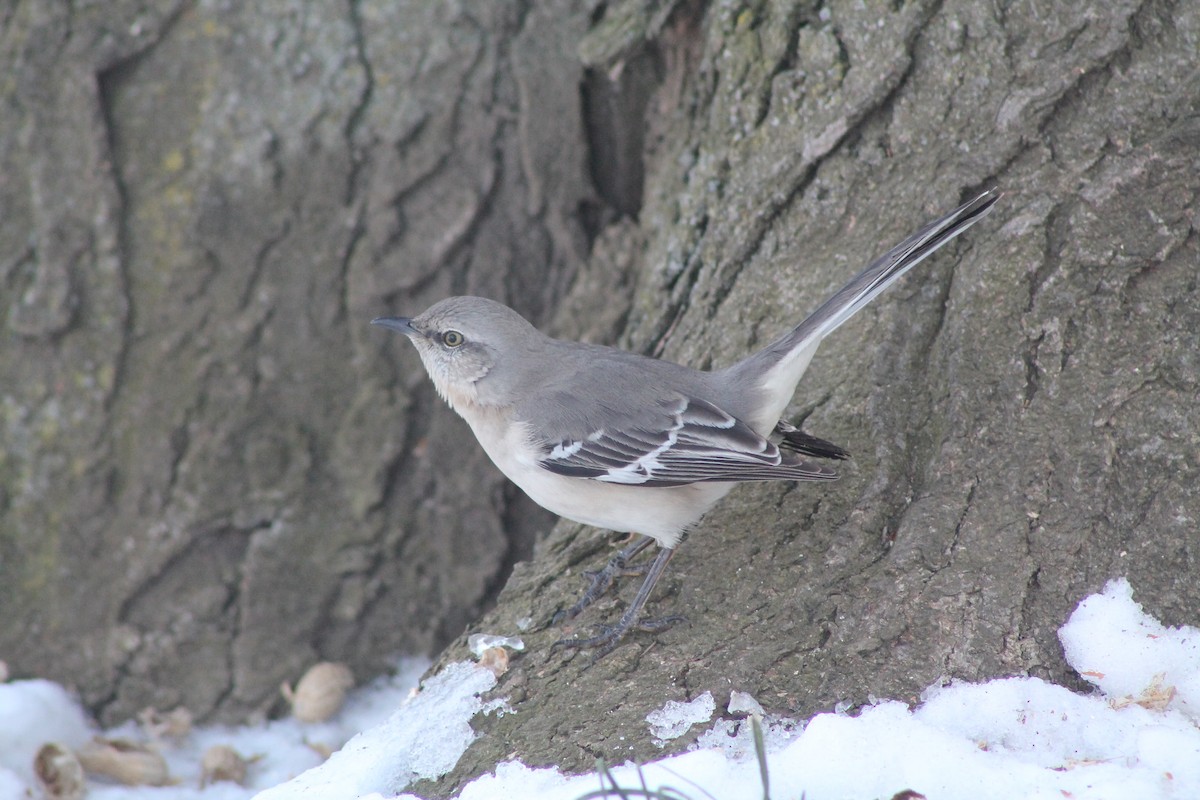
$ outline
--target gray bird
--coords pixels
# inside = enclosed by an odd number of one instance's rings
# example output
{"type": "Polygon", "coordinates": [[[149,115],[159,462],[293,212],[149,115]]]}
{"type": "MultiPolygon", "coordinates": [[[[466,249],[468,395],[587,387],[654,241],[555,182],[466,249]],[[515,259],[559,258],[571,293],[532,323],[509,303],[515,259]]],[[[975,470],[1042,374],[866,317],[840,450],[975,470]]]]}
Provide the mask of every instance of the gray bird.
{"type": "Polygon", "coordinates": [[[411,339],[438,393],[465,420],[494,464],[543,508],[574,521],[616,531],[643,534],[592,576],[592,583],[579,602],[554,619],[571,618],[605,592],[639,552],[655,541],[662,548],[646,568],[642,587],[617,624],[590,638],[563,640],[556,645],[609,652],[632,627],[657,630],[679,619],[640,620],[642,608],[684,533],[739,482],[774,480],[833,480],[837,472],[811,459],[847,458],[843,449],[796,429],[780,418],[821,341],[918,263],[986,215],[1001,195],[990,190],[924,227],[871,264],[792,330],[757,352],[724,369],[704,371],[608,347],[553,339],[541,333],[512,309],[491,300],[461,295],[440,301],[416,317],[380,317],[371,322],[401,332],[411,339]]]}

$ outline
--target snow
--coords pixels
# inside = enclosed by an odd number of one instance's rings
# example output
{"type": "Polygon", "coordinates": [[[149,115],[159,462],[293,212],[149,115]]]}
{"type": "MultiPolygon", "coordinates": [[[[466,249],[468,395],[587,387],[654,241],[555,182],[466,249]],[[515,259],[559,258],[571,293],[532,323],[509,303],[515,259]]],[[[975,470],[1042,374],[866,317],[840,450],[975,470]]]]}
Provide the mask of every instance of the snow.
{"type": "Polygon", "coordinates": [[[0,790],[5,786],[6,772],[20,781],[23,786],[34,782],[33,762],[35,754],[43,743],[53,741],[75,748],[87,742],[92,736],[86,717],[71,695],[59,685],[43,680],[28,680],[12,683],[0,683],[0,790]]]}
{"type": "Polygon", "coordinates": [[[1156,686],[1173,687],[1175,693],[1168,706],[1182,712],[1194,722],[1200,722],[1200,630],[1191,626],[1169,629],[1145,614],[1132,598],[1132,588],[1126,580],[1111,581],[1102,593],[1085,598],[1058,634],[1068,661],[1082,676],[1110,697],[1136,697],[1156,686]]]}
{"type": "MultiPolygon", "coordinates": [[[[680,797],[757,800],[764,795],[752,727],[759,724],[772,797],[814,800],[889,797],[904,789],[917,790],[931,800],[1045,799],[1192,800],[1200,797],[1200,630],[1194,627],[1168,628],[1142,612],[1127,581],[1115,580],[1100,593],[1084,599],[1059,632],[1068,662],[1097,689],[1086,696],[1036,678],[1015,677],[974,684],[954,681],[929,687],[915,709],[896,701],[879,701],[856,714],[824,713],[804,722],[763,713],[756,699],[738,690],[720,712],[711,690],[700,692],[688,702],[668,702],[647,716],[647,738],[667,740],[703,726],[692,751],[643,765],[615,765],[601,774],[573,776],[508,760],[461,789],[460,800],[518,797],[534,800],[572,800],[600,789],[673,789],[680,797]]],[[[89,780],[91,800],[182,800],[419,799],[403,791],[414,779],[440,776],[452,768],[475,736],[469,722],[478,714],[511,713],[503,700],[486,702],[479,697],[495,685],[494,671],[466,662],[450,665],[416,691],[411,688],[426,663],[408,660],[396,675],[353,692],[345,708],[329,723],[302,724],[290,719],[234,728],[196,728],[179,743],[159,743],[177,783],[172,786],[131,788],[89,780]],[[251,764],[245,787],[226,782],[200,787],[199,754],[218,742],[260,759],[251,764]],[[315,745],[343,746],[323,763],[315,745]]],[[[64,689],[43,680],[0,682],[0,800],[38,796],[30,766],[34,751],[47,740],[77,748],[96,732],[76,703],[64,689]]],[[[139,730],[128,724],[105,735],[138,738],[139,730]]]]}
{"type": "Polygon", "coordinates": [[[662,708],[649,713],[646,717],[650,732],[658,746],[664,746],[667,741],[680,737],[687,732],[696,724],[709,721],[716,709],[716,702],[711,691],[707,691],[688,702],[667,701],[662,708]]]}
{"type": "MultiPolygon", "coordinates": [[[[159,747],[177,784],[169,787],[127,787],[98,779],[89,781],[88,800],[245,800],[261,790],[284,783],[322,764],[321,749],[338,749],[358,731],[377,729],[404,701],[429,663],[422,659],[404,659],[395,676],[381,678],[353,693],[338,716],[327,722],[302,724],[290,718],[239,727],[215,726],[197,727],[180,743],[164,740],[159,747]],[[258,759],[249,765],[247,787],[221,781],[201,789],[201,756],[209,747],[220,744],[232,746],[241,756],[258,759]]],[[[90,740],[99,729],[90,725],[76,701],[63,688],[43,680],[24,680],[0,684],[0,800],[23,800],[41,796],[32,774],[33,753],[44,743],[53,741],[75,748],[90,740]],[[25,794],[26,787],[34,787],[31,794],[25,794]]],[[[136,724],[129,723],[103,733],[108,737],[144,740],[136,724]]]]}
{"type": "Polygon", "coordinates": [[[428,681],[422,691],[394,713],[382,724],[358,734],[326,762],[291,781],[258,794],[259,800],[283,800],[296,797],[312,797],[324,800],[350,799],[381,790],[394,794],[416,780],[437,777],[449,771],[476,736],[470,725],[470,719],[478,713],[495,709],[495,704],[484,704],[477,695],[495,686],[495,677],[490,671],[459,661],[428,681]]]}

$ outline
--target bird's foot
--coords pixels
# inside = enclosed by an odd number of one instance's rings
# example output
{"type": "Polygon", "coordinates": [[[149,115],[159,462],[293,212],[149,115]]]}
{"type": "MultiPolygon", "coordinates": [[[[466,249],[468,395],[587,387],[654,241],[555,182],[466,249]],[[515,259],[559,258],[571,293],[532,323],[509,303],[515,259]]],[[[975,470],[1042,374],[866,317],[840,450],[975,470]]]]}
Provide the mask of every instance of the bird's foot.
{"type": "Polygon", "coordinates": [[[597,635],[581,639],[560,639],[551,646],[551,650],[562,648],[577,650],[593,650],[593,660],[597,660],[612,651],[626,634],[635,628],[641,631],[652,633],[658,633],[668,629],[678,623],[686,621],[686,617],[679,615],[671,615],[654,619],[627,619],[628,613],[615,625],[602,625],[597,635]]]}
{"type": "Polygon", "coordinates": [[[653,540],[645,537],[615,554],[602,569],[583,571],[582,576],[589,580],[589,585],[577,602],[568,609],[559,610],[552,618],[551,624],[556,625],[576,617],[585,609],[606,594],[615,584],[617,578],[647,574],[650,564],[629,565],[629,561],[633,558],[653,540]]]}
{"type": "MultiPolygon", "coordinates": [[[[562,639],[552,644],[551,651],[561,647],[576,650],[589,649],[594,651],[593,662],[612,651],[624,636],[634,628],[654,633],[660,632],[683,620],[683,616],[673,615],[656,619],[640,619],[641,613],[654,586],[673,554],[673,549],[662,548],[645,571],[646,577],[636,596],[615,626],[603,626],[599,635],[581,639],[562,639]]],[[[636,545],[623,551],[617,555],[627,559],[636,545]]],[[[612,566],[611,562],[602,573],[612,566]]]]}

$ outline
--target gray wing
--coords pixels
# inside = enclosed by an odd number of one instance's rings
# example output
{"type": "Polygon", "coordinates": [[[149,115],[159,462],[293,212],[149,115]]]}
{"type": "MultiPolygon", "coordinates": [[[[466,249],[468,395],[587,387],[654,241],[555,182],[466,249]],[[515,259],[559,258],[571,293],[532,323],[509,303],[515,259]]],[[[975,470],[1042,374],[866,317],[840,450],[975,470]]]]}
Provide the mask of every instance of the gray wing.
{"type": "Polygon", "coordinates": [[[803,459],[798,452],[783,451],[739,420],[709,402],[673,392],[655,403],[653,408],[641,408],[635,419],[610,412],[601,424],[594,424],[587,434],[537,442],[542,467],[558,474],[621,484],[664,487],[707,481],[830,480],[838,477],[833,469],[803,459]]]}

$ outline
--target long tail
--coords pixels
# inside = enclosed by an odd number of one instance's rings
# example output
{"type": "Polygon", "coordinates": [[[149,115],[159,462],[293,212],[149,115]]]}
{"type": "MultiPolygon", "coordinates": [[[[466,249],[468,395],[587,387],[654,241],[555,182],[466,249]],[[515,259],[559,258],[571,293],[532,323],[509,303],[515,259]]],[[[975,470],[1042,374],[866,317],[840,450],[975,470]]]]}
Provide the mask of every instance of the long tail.
{"type": "MultiPolygon", "coordinates": [[[[821,341],[828,335],[874,299],[908,271],[985,216],[1002,195],[997,189],[989,189],[967,203],[925,226],[869,265],[792,330],[763,349],[731,368],[748,378],[755,376],[770,400],[768,413],[777,419],[790,400],[797,384],[821,341]]],[[[765,417],[755,423],[769,424],[765,417]]]]}

